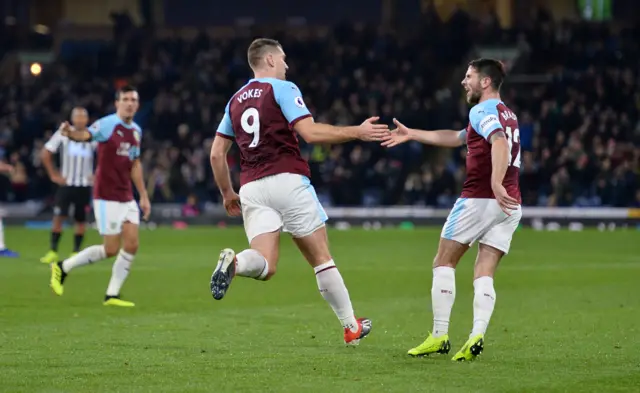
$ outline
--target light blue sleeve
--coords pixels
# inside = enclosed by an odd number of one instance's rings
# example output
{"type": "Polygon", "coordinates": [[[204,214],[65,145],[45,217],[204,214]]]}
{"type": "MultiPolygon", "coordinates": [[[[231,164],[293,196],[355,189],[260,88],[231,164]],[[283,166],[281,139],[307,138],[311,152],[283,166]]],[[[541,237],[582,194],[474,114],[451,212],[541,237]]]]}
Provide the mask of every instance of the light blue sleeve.
{"type": "Polygon", "coordinates": [[[499,119],[499,114],[497,108],[493,105],[486,105],[478,104],[471,109],[469,115],[470,122],[474,130],[487,140],[488,140],[491,135],[494,131],[502,129],[502,126],[499,119]]]}
{"type": "Polygon", "coordinates": [[[136,139],[138,140],[138,146],[133,147],[132,146],[130,155],[132,159],[136,159],[140,158],[141,154],[141,145],[142,135],[143,135],[141,127],[138,126],[140,125],[135,124],[135,130],[137,133],[136,139]]]}
{"type": "Polygon", "coordinates": [[[287,81],[283,81],[273,85],[275,98],[281,109],[283,114],[289,123],[291,124],[304,117],[311,116],[310,112],[303,101],[302,94],[298,87],[294,83],[287,81]]]}
{"type": "Polygon", "coordinates": [[[92,136],[92,141],[102,142],[106,142],[111,136],[115,128],[119,121],[116,116],[110,115],[97,120],[91,125],[88,129],[92,136]]]}
{"type": "Polygon", "coordinates": [[[235,133],[234,133],[232,124],[229,112],[229,102],[225,108],[225,113],[217,129],[217,133],[230,137],[235,137],[235,133]]]}

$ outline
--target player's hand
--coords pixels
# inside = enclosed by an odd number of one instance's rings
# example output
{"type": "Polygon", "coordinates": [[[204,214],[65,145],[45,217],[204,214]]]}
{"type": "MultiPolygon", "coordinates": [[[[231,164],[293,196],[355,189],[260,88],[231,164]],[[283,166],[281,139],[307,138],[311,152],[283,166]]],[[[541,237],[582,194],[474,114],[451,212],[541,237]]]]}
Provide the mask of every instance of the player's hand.
{"type": "Polygon", "coordinates": [[[500,184],[495,184],[497,185],[492,185],[492,189],[495,197],[498,203],[501,208],[506,214],[510,216],[513,211],[519,209],[519,204],[517,200],[513,197],[509,196],[505,188],[500,184]]]}
{"type": "Polygon", "coordinates": [[[69,122],[67,121],[64,122],[60,124],[59,130],[61,134],[62,135],[68,137],[71,131],[72,133],[73,129],[69,122]]]}
{"type": "Polygon", "coordinates": [[[388,125],[384,124],[375,124],[375,122],[379,120],[378,116],[367,118],[359,127],[358,139],[365,141],[381,141],[385,137],[389,135],[388,125]]]}
{"type": "Polygon", "coordinates": [[[226,211],[228,215],[232,217],[236,217],[241,215],[240,199],[239,195],[234,192],[227,196],[223,196],[223,204],[226,211]]]}
{"type": "Polygon", "coordinates": [[[0,172],[9,173],[13,172],[14,171],[14,167],[12,165],[0,162],[0,172]]]}
{"type": "Polygon", "coordinates": [[[150,215],[151,211],[151,206],[150,201],[148,197],[141,197],[139,205],[141,210],[143,214],[143,218],[146,222],[147,221],[150,215]]]}
{"type": "Polygon", "coordinates": [[[64,177],[63,177],[58,173],[56,174],[55,174],[51,177],[51,181],[56,184],[62,186],[66,185],[66,181],[64,177]]]}
{"type": "Polygon", "coordinates": [[[397,128],[393,130],[391,130],[390,134],[386,136],[381,144],[382,146],[390,148],[404,143],[410,140],[411,138],[409,129],[395,118],[394,117],[393,121],[397,128]]]}

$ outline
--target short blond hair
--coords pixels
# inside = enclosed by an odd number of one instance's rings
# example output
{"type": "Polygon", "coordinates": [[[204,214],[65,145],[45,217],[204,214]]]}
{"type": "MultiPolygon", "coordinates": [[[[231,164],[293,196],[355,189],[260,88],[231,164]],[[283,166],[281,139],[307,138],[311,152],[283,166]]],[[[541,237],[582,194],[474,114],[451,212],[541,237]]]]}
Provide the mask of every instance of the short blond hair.
{"type": "Polygon", "coordinates": [[[281,44],[277,40],[266,38],[258,38],[253,41],[250,45],[247,52],[248,62],[251,68],[253,69],[257,68],[260,64],[260,62],[266,54],[266,53],[275,49],[282,49],[281,44]]]}

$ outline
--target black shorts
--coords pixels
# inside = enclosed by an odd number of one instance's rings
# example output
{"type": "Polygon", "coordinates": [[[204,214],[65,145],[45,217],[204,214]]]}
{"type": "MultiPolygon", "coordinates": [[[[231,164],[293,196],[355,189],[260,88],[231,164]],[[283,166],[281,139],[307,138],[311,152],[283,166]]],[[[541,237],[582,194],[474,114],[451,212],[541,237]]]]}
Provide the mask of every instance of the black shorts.
{"type": "Polygon", "coordinates": [[[90,209],[91,195],[91,187],[85,187],[63,186],[58,189],[55,196],[54,215],[59,216],[68,216],[69,214],[70,207],[73,206],[73,216],[76,222],[86,222],[86,212],[90,209]]]}

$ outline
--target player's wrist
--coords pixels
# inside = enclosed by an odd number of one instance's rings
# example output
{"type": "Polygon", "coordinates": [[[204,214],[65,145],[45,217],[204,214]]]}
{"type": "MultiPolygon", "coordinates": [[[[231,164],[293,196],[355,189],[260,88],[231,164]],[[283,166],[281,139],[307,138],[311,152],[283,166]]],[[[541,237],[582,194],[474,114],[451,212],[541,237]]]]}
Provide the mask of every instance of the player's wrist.
{"type": "Polygon", "coordinates": [[[236,193],[232,190],[234,189],[224,189],[226,190],[221,190],[221,194],[224,200],[225,199],[231,199],[235,194],[236,193]]]}

